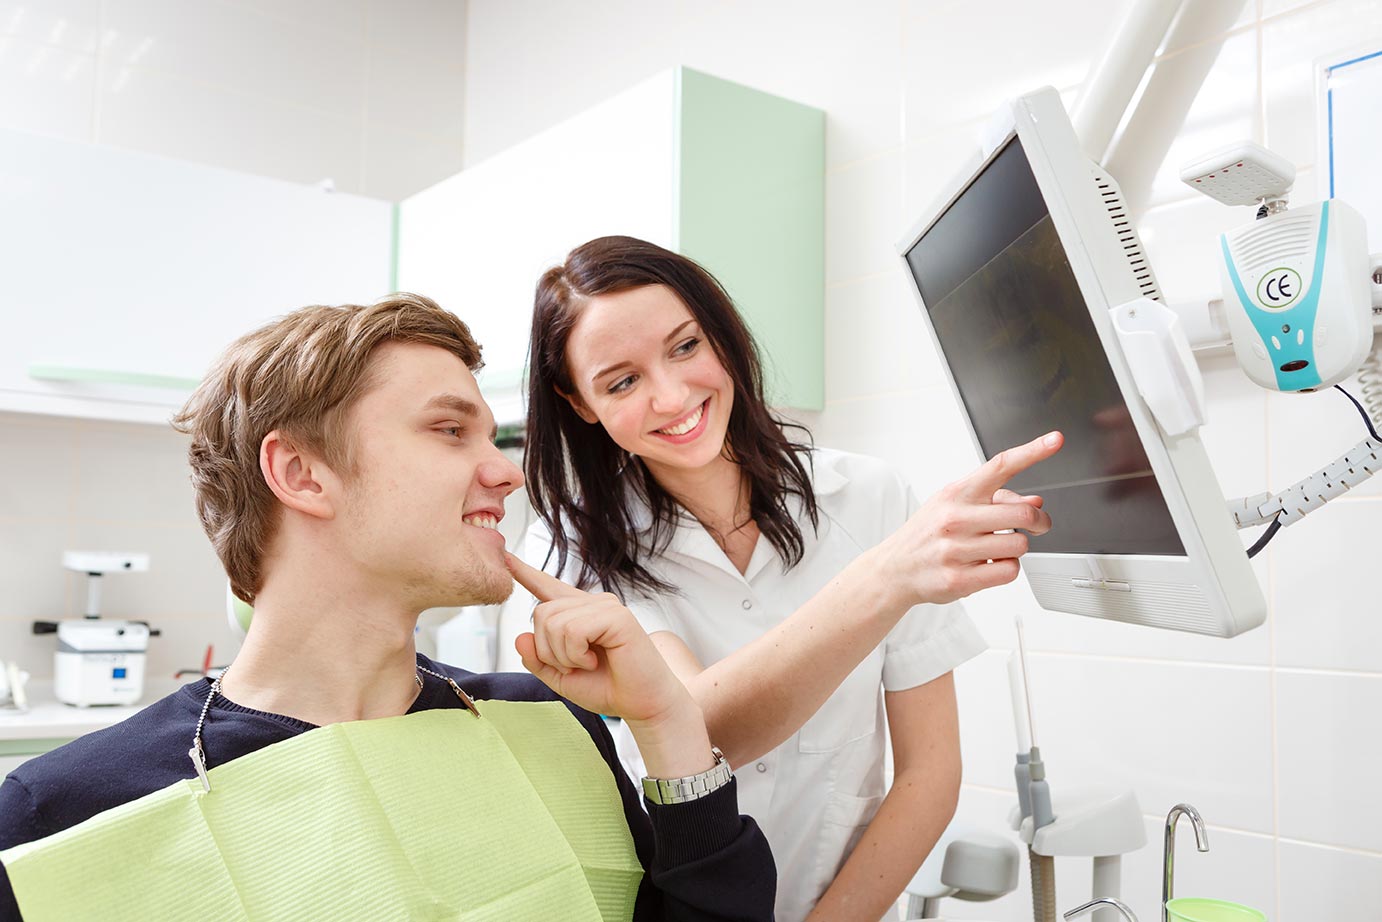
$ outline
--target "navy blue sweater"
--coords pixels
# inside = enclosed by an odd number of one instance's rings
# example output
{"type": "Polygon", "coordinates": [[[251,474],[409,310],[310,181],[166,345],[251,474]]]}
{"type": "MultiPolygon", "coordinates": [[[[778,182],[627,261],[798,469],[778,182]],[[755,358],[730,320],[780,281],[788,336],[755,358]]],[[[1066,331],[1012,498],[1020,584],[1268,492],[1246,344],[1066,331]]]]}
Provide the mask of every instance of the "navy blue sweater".
{"type": "MultiPolygon", "coordinates": [[[[564,702],[588,733],[615,776],[638,856],[645,870],[633,917],[637,920],[771,920],[775,893],[775,869],[766,838],[751,818],[738,815],[735,783],[688,804],[641,807],[641,796],[618,762],[611,736],[600,717],[564,702]]],[[[0,783],[0,850],[42,838],[194,775],[187,752],[210,683],[205,678],[186,686],[115,726],[90,734],[20,766],[0,783]]],[[[214,767],[314,728],[304,721],[239,706],[218,695],[213,701],[207,721],[215,730],[203,736],[208,764],[214,767]]],[[[521,701],[562,701],[531,675],[507,673],[477,675],[418,656],[418,664],[453,677],[473,698],[521,701]]],[[[423,673],[424,687],[409,712],[463,706],[447,683],[423,673]]],[[[6,875],[0,867],[0,922],[19,922],[21,917],[6,875]]]]}

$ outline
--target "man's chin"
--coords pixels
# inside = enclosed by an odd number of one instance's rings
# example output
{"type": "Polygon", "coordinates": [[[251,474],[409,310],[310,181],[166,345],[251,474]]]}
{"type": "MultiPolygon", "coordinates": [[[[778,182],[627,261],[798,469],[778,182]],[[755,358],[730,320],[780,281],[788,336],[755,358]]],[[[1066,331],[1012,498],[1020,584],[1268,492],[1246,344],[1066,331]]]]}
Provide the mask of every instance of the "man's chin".
{"type": "Polygon", "coordinates": [[[505,567],[493,572],[488,568],[480,572],[466,573],[464,577],[455,581],[456,588],[451,600],[447,601],[443,606],[482,606],[502,604],[512,595],[514,585],[512,577],[505,567]]]}

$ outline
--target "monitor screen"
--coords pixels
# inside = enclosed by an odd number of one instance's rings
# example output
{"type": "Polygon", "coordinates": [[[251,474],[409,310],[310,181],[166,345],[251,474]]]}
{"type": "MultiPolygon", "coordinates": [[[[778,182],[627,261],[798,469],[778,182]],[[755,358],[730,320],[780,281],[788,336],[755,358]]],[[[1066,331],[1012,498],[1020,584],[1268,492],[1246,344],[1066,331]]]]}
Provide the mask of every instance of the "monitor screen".
{"type": "Polygon", "coordinates": [[[1049,553],[1184,556],[1185,551],[1047,207],[1019,140],[1015,136],[905,255],[959,393],[986,458],[1055,428],[1065,432],[1066,444],[1058,455],[1015,478],[1008,486],[1022,494],[1041,493],[1056,527],[1030,544],[1033,551],[1049,553]]]}

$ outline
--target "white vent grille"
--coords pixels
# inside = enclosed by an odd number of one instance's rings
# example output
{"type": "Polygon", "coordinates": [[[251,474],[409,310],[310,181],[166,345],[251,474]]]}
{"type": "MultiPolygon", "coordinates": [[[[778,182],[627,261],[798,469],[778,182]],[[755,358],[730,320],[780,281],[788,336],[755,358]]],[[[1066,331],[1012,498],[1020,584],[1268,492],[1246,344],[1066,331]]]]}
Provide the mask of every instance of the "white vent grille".
{"type": "Polygon", "coordinates": [[[1241,275],[1254,275],[1259,271],[1273,268],[1284,259],[1307,256],[1313,251],[1318,229],[1316,216],[1310,212],[1297,215],[1289,215],[1264,225],[1260,222],[1250,226],[1245,232],[1228,242],[1241,275]]]}
{"type": "Polygon", "coordinates": [[[1046,606],[1056,610],[1120,621],[1195,633],[1220,635],[1222,630],[1202,592],[1192,586],[1142,581],[1134,583],[1130,592],[1082,588],[1074,586],[1069,577],[1028,573],[1028,579],[1035,596],[1046,606]]]}
{"type": "Polygon", "coordinates": [[[1091,164],[1092,173],[1102,202],[1109,216],[1143,297],[1158,301],[1162,299],[1154,274],[1121,196],[1121,191],[1114,180],[1096,165],[1091,164]]]}

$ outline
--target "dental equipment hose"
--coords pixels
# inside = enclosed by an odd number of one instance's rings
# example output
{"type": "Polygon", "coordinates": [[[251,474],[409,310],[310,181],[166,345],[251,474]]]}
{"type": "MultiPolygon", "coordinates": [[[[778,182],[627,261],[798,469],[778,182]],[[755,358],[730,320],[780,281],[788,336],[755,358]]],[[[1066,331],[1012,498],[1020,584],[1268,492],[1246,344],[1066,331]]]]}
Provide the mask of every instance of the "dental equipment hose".
{"type": "Polygon", "coordinates": [[[1055,865],[1053,856],[1040,855],[1029,848],[1029,857],[1032,888],[1034,922],[1058,922],[1059,917],[1056,907],[1055,878],[1055,865]]]}
{"type": "Polygon", "coordinates": [[[1363,397],[1362,403],[1340,385],[1334,385],[1354,406],[1362,417],[1369,435],[1329,465],[1278,493],[1263,493],[1235,499],[1228,503],[1230,513],[1239,529],[1270,523],[1268,528],[1246,552],[1250,558],[1259,553],[1283,526],[1288,526],[1331,500],[1355,487],[1382,469],[1382,437],[1377,430],[1377,421],[1382,418],[1382,349],[1375,349],[1365,361],[1358,376],[1363,397]]]}

